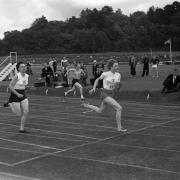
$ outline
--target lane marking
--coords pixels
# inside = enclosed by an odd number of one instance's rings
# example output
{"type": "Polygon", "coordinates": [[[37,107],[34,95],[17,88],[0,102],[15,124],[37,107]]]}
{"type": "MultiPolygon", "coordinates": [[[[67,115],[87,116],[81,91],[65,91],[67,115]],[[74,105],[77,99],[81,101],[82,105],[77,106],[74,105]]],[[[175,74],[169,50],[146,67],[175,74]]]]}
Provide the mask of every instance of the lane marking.
{"type": "Polygon", "coordinates": [[[1,172],[0,171],[0,175],[3,175],[11,177],[20,178],[30,180],[39,180],[41,179],[27,177],[25,176],[18,175],[9,173],[1,172]]]}
{"type": "Polygon", "coordinates": [[[73,150],[78,148],[82,148],[82,147],[95,144],[99,143],[103,143],[101,142],[108,140],[121,136],[125,135],[130,134],[141,131],[151,128],[160,126],[160,125],[164,124],[175,121],[173,120],[169,121],[166,122],[162,123],[161,123],[154,125],[149,126],[135,130],[131,131],[128,132],[120,135],[113,136],[99,140],[98,140],[94,142],[85,143],[80,145],[74,146],[70,148],[69,148],[59,151],[51,153],[49,153],[49,155],[46,155],[37,156],[37,157],[29,159],[29,160],[19,162],[12,165],[12,166],[16,166],[21,164],[29,162],[33,160],[35,160],[46,157],[50,155],[56,155],[56,154],[60,154],[59,153],[68,151],[73,150]]]}
{"type": "MultiPolygon", "coordinates": [[[[28,127],[28,129],[37,130],[37,131],[41,131],[44,132],[42,131],[47,132],[58,134],[61,134],[73,136],[84,138],[91,139],[92,140],[96,140],[99,138],[95,138],[87,136],[80,135],[67,133],[58,132],[46,130],[35,128],[28,127]]],[[[3,124],[9,126],[19,127],[19,126],[11,124],[4,123],[0,123],[1,124],[3,124]]]]}

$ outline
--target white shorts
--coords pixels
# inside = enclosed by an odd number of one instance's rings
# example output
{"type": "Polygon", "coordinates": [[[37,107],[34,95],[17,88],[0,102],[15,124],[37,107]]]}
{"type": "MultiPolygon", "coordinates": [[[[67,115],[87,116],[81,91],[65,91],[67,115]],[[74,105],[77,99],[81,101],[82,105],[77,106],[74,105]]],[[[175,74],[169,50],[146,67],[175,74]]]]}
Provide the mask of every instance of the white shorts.
{"type": "Polygon", "coordinates": [[[152,67],[153,68],[157,68],[158,67],[157,64],[153,64],[152,67]]]}

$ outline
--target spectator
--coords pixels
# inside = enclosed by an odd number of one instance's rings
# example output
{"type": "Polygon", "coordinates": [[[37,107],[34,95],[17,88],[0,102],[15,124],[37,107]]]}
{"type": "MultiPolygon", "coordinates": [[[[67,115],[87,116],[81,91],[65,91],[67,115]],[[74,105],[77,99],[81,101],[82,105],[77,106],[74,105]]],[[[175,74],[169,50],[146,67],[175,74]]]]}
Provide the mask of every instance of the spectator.
{"type": "Polygon", "coordinates": [[[158,57],[153,57],[151,61],[152,65],[152,75],[154,79],[155,75],[158,79],[159,75],[158,69],[159,61],[158,57]]]}
{"type": "Polygon", "coordinates": [[[88,71],[86,67],[82,62],[81,64],[81,68],[84,72],[84,74],[82,74],[81,78],[82,84],[83,86],[87,86],[87,85],[88,71]]]}
{"type": "Polygon", "coordinates": [[[53,65],[54,73],[58,72],[57,71],[57,61],[55,60],[53,61],[53,65]]]}
{"type": "Polygon", "coordinates": [[[97,61],[95,60],[94,59],[92,69],[92,73],[94,77],[94,79],[97,79],[97,61]]]}
{"type": "Polygon", "coordinates": [[[149,61],[150,61],[148,56],[146,54],[143,58],[143,62],[142,60],[143,66],[143,70],[142,77],[144,77],[144,75],[148,76],[149,74],[149,61]]]}
{"type": "Polygon", "coordinates": [[[33,72],[31,68],[31,64],[29,62],[27,63],[26,74],[28,74],[30,76],[34,75],[33,74],[33,72]]]}
{"type": "Polygon", "coordinates": [[[50,59],[49,63],[49,67],[50,67],[53,73],[54,76],[55,71],[54,73],[54,68],[53,63],[54,63],[53,59],[50,59]]]}
{"type": "Polygon", "coordinates": [[[74,64],[70,63],[69,64],[67,67],[67,73],[65,75],[67,78],[68,86],[71,87],[72,86],[72,82],[75,75],[75,69],[74,64]]]}
{"type": "MultiPolygon", "coordinates": [[[[93,74],[94,78],[92,79],[90,79],[91,84],[93,85],[96,79],[99,78],[104,71],[104,64],[102,62],[98,63],[97,62],[95,59],[93,62],[93,74]]],[[[97,87],[100,88],[104,87],[103,86],[103,80],[99,80],[99,83],[97,87]]]]}
{"type": "Polygon", "coordinates": [[[64,67],[62,68],[67,67],[68,61],[65,56],[64,58],[63,56],[63,59],[61,61],[61,66],[64,67]]]}
{"type": "Polygon", "coordinates": [[[42,70],[41,77],[44,78],[45,78],[46,84],[46,86],[51,87],[53,83],[53,72],[50,66],[49,67],[49,63],[46,63],[43,69],[42,70]]]}
{"type": "Polygon", "coordinates": [[[133,56],[131,56],[129,62],[130,69],[130,73],[132,76],[136,76],[136,67],[137,63],[135,57],[133,56]]]}
{"type": "Polygon", "coordinates": [[[175,92],[180,90],[180,76],[178,71],[179,70],[175,68],[172,74],[171,74],[167,77],[163,83],[163,87],[162,92],[166,93],[175,92]]]}

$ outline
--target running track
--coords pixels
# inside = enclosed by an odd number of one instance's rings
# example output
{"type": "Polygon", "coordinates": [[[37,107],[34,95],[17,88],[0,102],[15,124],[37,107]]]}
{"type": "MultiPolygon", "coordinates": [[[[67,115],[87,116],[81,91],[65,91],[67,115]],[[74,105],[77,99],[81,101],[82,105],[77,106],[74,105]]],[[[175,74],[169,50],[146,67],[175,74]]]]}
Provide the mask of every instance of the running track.
{"type": "MultiPolygon", "coordinates": [[[[116,131],[116,124],[112,109],[107,109],[102,116],[93,112],[89,112],[81,106],[81,101],[77,99],[68,98],[64,100],[57,97],[29,96],[30,102],[30,115],[27,124],[27,130],[31,133],[27,134],[18,134],[19,122],[17,117],[12,114],[9,108],[5,109],[0,105],[0,179],[5,180],[29,180],[33,179],[50,180],[147,180],[180,180],[180,107],[175,105],[168,106],[163,105],[129,102],[121,102],[123,109],[123,123],[124,127],[128,128],[128,133],[123,134],[116,131]]],[[[1,105],[7,98],[8,94],[0,93],[1,105]]],[[[94,104],[100,104],[99,100],[91,100],[87,100],[94,104]]]]}

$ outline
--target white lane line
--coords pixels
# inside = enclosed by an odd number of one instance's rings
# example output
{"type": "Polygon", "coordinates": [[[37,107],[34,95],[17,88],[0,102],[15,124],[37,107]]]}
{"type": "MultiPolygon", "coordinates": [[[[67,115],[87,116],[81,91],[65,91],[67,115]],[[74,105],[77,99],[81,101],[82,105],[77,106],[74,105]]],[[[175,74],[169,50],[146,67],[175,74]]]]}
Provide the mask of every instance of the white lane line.
{"type": "MultiPolygon", "coordinates": [[[[57,119],[58,118],[52,117],[51,120],[49,116],[42,115],[44,116],[38,115],[32,115],[28,118],[32,119],[31,118],[35,119],[33,118],[37,118],[42,119],[44,120],[45,117],[46,119],[46,121],[50,121],[51,123],[51,121],[69,124],[76,124],[74,125],[78,124],[82,126],[83,125],[91,127],[95,127],[109,129],[113,130],[117,129],[111,126],[105,126],[96,124],[96,121],[99,122],[105,123],[106,121],[107,120],[103,120],[103,117],[99,117],[99,120],[97,116],[98,121],[93,118],[89,117],[91,118],[87,120],[82,119],[83,122],[79,123],[75,122],[78,121],[78,122],[81,120],[70,121],[69,120],[69,118],[65,117],[67,118],[62,117],[58,117],[59,120],[54,120],[57,119]],[[92,124],[84,123],[85,122],[89,122],[87,121],[91,121],[93,122],[93,126],[92,124]],[[62,119],[64,120],[68,120],[68,121],[62,121],[62,119]],[[54,119],[52,119],[52,118],[56,118],[54,119]]],[[[128,122],[138,123],[143,124],[141,123],[148,124],[155,124],[155,122],[149,122],[136,120],[124,119],[121,121],[128,122]]],[[[12,114],[6,114],[6,116],[14,117],[14,115],[12,114]]],[[[7,120],[2,120],[5,121],[7,120]]],[[[2,122],[1,120],[0,122],[2,122]]]]}
{"type": "Polygon", "coordinates": [[[48,153],[37,151],[26,150],[15,148],[11,148],[1,147],[0,145],[0,149],[2,149],[12,151],[24,152],[38,154],[48,154],[48,153]]]}
{"type": "MultiPolygon", "coordinates": [[[[137,106],[135,107],[140,106],[152,106],[150,107],[154,106],[156,108],[161,108],[159,107],[166,108],[176,108],[180,109],[179,105],[171,104],[169,106],[169,103],[165,104],[166,103],[156,103],[158,104],[144,102],[138,101],[131,101],[127,100],[129,101],[122,100],[124,101],[119,101],[123,104],[137,106]]],[[[44,96],[38,95],[30,95],[30,94],[27,96],[31,98],[29,99],[36,100],[43,100],[41,101],[48,100],[56,100],[57,102],[57,98],[60,99],[64,98],[61,96],[46,96],[46,99],[44,99],[44,96]]],[[[74,98],[68,97],[65,99],[69,100],[80,101],[80,98],[72,97],[74,98]]],[[[100,99],[97,99],[89,98],[89,100],[98,100],[100,103],[100,99]]],[[[7,95],[7,93],[0,92],[1,96],[2,94],[7,95]]],[[[69,103],[71,102],[66,102],[69,103]]]]}
{"type": "Polygon", "coordinates": [[[10,166],[8,167],[12,166],[12,164],[1,162],[0,161],[0,165],[6,166],[10,166]]]}
{"type": "Polygon", "coordinates": [[[57,148],[46,146],[41,145],[30,143],[28,143],[20,141],[12,140],[4,138],[0,138],[0,139],[5,141],[17,143],[27,145],[34,146],[46,149],[58,150],[62,150],[57,148]]]}
{"type": "Polygon", "coordinates": [[[0,175],[8,176],[9,177],[20,178],[26,180],[39,180],[41,179],[33,178],[32,178],[24,176],[13,174],[10,173],[0,172],[0,175]]]}
{"type": "MultiPolygon", "coordinates": [[[[71,150],[78,149],[76,148],[81,148],[85,146],[91,145],[99,143],[103,143],[101,142],[108,140],[124,135],[130,134],[141,131],[151,128],[160,126],[160,125],[164,124],[175,121],[173,120],[169,121],[166,122],[162,123],[161,123],[154,125],[149,126],[135,130],[130,131],[126,133],[120,134],[122,135],[117,135],[102,139],[92,142],[86,143],[79,145],[75,146],[59,151],[51,153],[48,154],[51,155],[55,155],[59,153],[64,152],[71,150]]],[[[49,156],[47,155],[40,155],[42,156],[38,156],[34,158],[32,158],[28,160],[22,161],[11,165],[14,166],[18,165],[29,162],[33,160],[35,160],[49,156]]]]}
{"type": "Polygon", "coordinates": [[[162,169],[156,168],[144,166],[132,164],[118,163],[117,161],[116,163],[109,161],[100,160],[88,158],[79,157],[69,156],[59,155],[55,155],[55,157],[59,157],[71,159],[80,160],[88,161],[93,162],[105,164],[107,164],[119,166],[129,167],[141,169],[146,169],[151,171],[155,171],[174,174],[180,175],[180,172],[178,172],[162,169]]]}
{"type": "MultiPolygon", "coordinates": [[[[173,109],[175,110],[170,109],[172,110],[166,109],[156,109],[158,108],[151,109],[153,108],[149,109],[148,107],[143,108],[141,107],[137,107],[139,108],[135,107],[130,109],[131,108],[126,107],[126,105],[124,105],[125,107],[124,111],[127,112],[133,112],[131,113],[136,112],[143,112],[141,111],[146,110],[146,113],[149,113],[155,112],[153,113],[158,112],[167,112],[165,113],[170,112],[172,115],[172,113],[176,113],[177,112],[178,114],[178,110],[173,109]],[[150,112],[149,111],[150,109],[150,112]]],[[[67,106],[74,110],[75,111],[81,110],[83,107],[81,105],[75,106],[71,106],[67,104],[67,106]]],[[[48,107],[50,106],[48,105],[47,105],[39,103],[33,103],[35,102],[31,103],[33,109],[33,105],[48,107]]],[[[54,107],[56,107],[60,105],[54,104],[50,105],[54,107]]]]}
{"type": "Polygon", "coordinates": [[[148,134],[144,133],[136,133],[134,134],[146,136],[159,137],[173,138],[177,139],[175,138],[180,139],[180,137],[175,136],[171,135],[157,134],[150,134],[146,133],[148,134]]]}
{"type": "MultiPolygon", "coordinates": [[[[57,134],[61,134],[73,136],[84,138],[90,139],[92,140],[96,140],[99,138],[95,138],[87,136],[74,134],[66,133],[59,132],[46,130],[35,128],[28,127],[28,129],[30,129],[44,132],[48,132],[57,134]]],[[[19,126],[11,124],[5,123],[0,123],[1,124],[9,126],[19,127],[19,126]]]]}
{"type": "MultiPolygon", "coordinates": [[[[31,133],[27,134],[22,134],[25,136],[37,137],[51,139],[63,140],[73,142],[90,142],[88,141],[80,140],[76,140],[69,138],[61,138],[49,136],[39,135],[29,134],[31,133]]],[[[9,134],[14,134],[19,135],[19,133],[7,131],[4,131],[0,130],[0,135],[1,133],[6,134],[6,133],[9,134]]]]}
{"type": "MultiPolygon", "coordinates": [[[[30,123],[28,122],[25,124],[29,125],[27,124],[32,125],[38,125],[44,127],[42,126],[49,127],[58,127],[62,129],[77,130],[85,130],[95,132],[95,131],[98,132],[107,132],[112,133],[110,132],[114,133],[112,132],[117,132],[116,129],[117,128],[112,128],[111,132],[110,130],[101,129],[97,129],[82,127],[68,127],[56,125],[47,124],[39,123],[30,123]]],[[[9,123],[13,122],[10,120],[8,120],[4,122],[8,122],[9,123]]],[[[1,122],[3,122],[5,121],[2,121],[0,121],[1,122]]]]}
{"type": "MultiPolygon", "coordinates": [[[[101,128],[113,130],[115,130],[117,129],[111,126],[101,126],[103,125],[94,124],[95,121],[92,123],[95,125],[92,125],[87,123],[81,122],[83,123],[77,123],[75,120],[74,122],[70,121],[63,121],[60,119],[61,120],[56,120],[52,119],[50,120],[49,121],[49,116],[45,116],[41,117],[39,115],[38,119],[39,117],[38,121],[40,121],[40,122],[45,120],[46,121],[48,122],[46,123],[51,122],[55,122],[67,124],[70,125],[68,124],[75,125],[79,125],[83,126],[80,128],[89,129],[85,127],[87,126],[88,127],[94,128],[93,127],[97,128],[101,128]],[[48,119],[44,119],[44,118],[48,118],[48,119]]],[[[8,121],[4,120],[1,120],[0,122],[13,122],[10,120],[6,120],[8,121]]],[[[33,121],[31,120],[35,118],[34,117],[30,117],[30,121],[33,121]]],[[[151,123],[145,122],[145,124],[153,124],[151,123]]],[[[64,126],[59,126],[62,127],[64,126]]],[[[124,121],[126,121],[125,119],[124,121]]]]}
{"type": "Polygon", "coordinates": [[[155,151],[160,151],[171,152],[180,153],[180,151],[175,150],[171,149],[164,149],[167,147],[159,148],[149,147],[145,146],[135,145],[119,144],[113,143],[106,142],[108,143],[105,142],[100,143],[102,144],[109,145],[123,147],[127,147],[141,149],[145,149],[155,151]]]}

